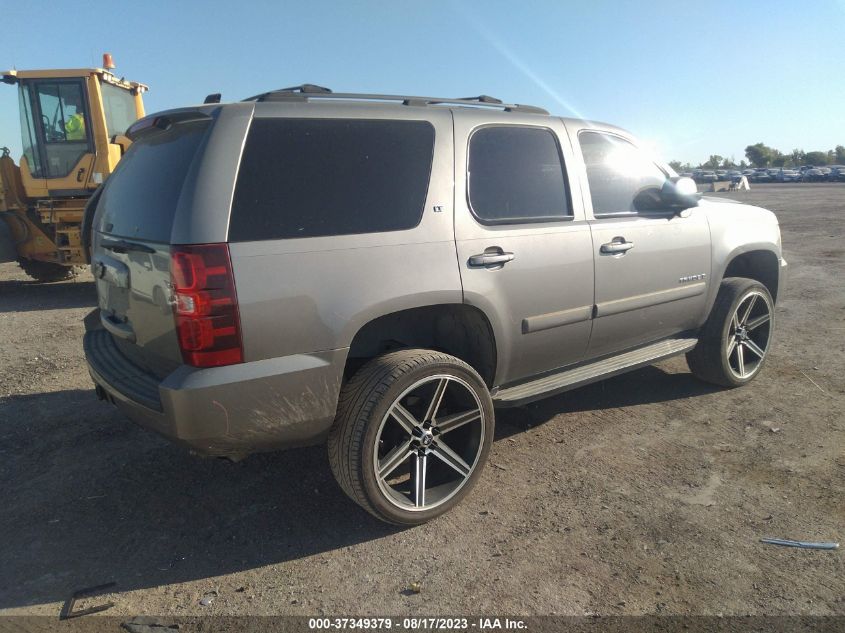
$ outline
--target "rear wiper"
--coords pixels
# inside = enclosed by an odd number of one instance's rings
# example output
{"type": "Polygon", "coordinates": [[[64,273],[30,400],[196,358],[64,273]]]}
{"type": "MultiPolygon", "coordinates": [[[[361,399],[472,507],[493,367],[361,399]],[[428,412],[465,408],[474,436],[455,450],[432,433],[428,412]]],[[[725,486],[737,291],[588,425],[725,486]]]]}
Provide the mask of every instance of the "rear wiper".
{"type": "Polygon", "coordinates": [[[100,242],[100,247],[119,253],[136,252],[140,252],[152,254],[156,252],[155,249],[145,245],[124,240],[104,240],[100,242]]]}

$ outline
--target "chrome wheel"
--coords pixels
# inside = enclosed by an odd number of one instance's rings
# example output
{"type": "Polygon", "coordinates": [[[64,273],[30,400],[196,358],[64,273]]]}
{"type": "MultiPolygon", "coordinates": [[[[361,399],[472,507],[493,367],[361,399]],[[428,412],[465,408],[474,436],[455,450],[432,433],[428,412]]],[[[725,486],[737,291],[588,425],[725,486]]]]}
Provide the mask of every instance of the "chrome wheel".
{"type": "Polygon", "coordinates": [[[729,369],[736,378],[744,381],[752,377],[759,369],[768,349],[771,336],[772,306],[768,297],[758,290],[751,290],[743,296],[732,316],[728,329],[724,348],[729,369]]]}
{"type": "Polygon", "coordinates": [[[469,384],[455,376],[442,374],[425,377],[417,381],[396,398],[382,419],[377,433],[372,465],[379,488],[390,503],[404,510],[417,511],[429,510],[448,501],[468,482],[479,461],[484,445],[486,419],[480,400],[469,384]]]}

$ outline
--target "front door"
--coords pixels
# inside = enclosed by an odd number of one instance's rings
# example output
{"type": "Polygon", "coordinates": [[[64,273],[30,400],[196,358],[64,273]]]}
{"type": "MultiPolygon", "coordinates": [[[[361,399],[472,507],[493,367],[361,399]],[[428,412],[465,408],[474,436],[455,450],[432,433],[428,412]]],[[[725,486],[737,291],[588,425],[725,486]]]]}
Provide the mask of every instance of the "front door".
{"type": "Polygon", "coordinates": [[[455,220],[456,243],[465,303],[477,306],[491,319],[497,346],[497,385],[509,384],[583,359],[590,334],[593,299],[593,265],[590,229],[580,204],[580,190],[571,191],[565,167],[571,163],[571,148],[561,122],[547,118],[539,126],[533,118],[513,114],[513,125],[485,125],[482,114],[455,111],[456,165],[455,220]]]}
{"type": "Polygon", "coordinates": [[[711,251],[709,227],[705,214],[694,207],[679,214],[654,210],[648,201],[664,184],[667,174],[644,153],[627,140],[613,134],[583,130],[577,137],[585,163],[593,216],[591,220],[595,266],[595,317],[588,354],[592,359],[697,328],[704,312],[711,269],[711,251]]]}

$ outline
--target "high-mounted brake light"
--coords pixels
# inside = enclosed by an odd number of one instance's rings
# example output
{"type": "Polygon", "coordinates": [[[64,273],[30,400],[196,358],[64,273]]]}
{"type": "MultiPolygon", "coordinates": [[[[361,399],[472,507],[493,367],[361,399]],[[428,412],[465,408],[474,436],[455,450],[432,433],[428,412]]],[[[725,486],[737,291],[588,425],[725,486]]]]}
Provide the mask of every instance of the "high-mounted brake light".
{"type": "Polygon", "coordinates": [[[228,246],[224,244],[173,246],[171,250],[171,280],[175,302],[174,311],[178,338],[184,362],[195,367],[210,367],[234,364],[243,362],[243,358],[237,298],[228,246]]]}

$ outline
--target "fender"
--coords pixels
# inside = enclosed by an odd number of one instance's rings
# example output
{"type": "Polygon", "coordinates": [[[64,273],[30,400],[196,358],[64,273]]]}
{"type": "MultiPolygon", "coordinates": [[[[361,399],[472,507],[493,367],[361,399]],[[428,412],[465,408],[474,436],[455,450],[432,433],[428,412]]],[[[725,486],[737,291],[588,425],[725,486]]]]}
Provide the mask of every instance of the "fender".
{"type": "Polygon", "coordinates": [[[749,252],[766,252],[771,253],[777,265],[777,287],[781,286],[785,265],[782,255],[780,230],[775,215],[764,209],[740,203],[727,203],[720,201],[706,205],[710,225],[712,245],[712,282],[709,289],[704,318],[708,315],[713,305],[721,283],[730,264],[736,257],[749,252]]]}

